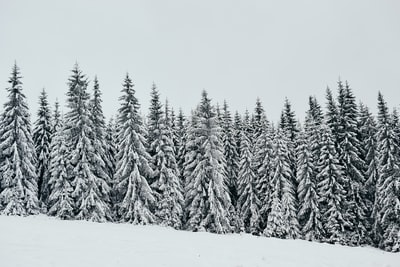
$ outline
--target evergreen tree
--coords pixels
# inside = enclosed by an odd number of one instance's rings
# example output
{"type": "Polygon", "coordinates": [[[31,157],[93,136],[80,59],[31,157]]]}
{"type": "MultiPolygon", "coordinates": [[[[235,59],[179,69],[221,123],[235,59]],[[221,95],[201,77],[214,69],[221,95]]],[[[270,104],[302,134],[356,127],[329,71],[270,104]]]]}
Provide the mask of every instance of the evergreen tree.
{"type": "Polygon", "coordinates": [[[40,95],[39,100],[39,109],[37,115],[37,121],[36,121],[33,133],[33,139],[36,151],[38,161],[36,166],[38,178],[39,199],[46,205],[49,194],[48,182],[49,176],[49,168],[50,146],[52,133],[51,116],[50,110],[47,97],[47,94],[44,89],[43,89],[40,95]]]}
{"type": "Polygon", "coordinates": [[[323,235],[322,218],[319,205],[318,187],[318,182],[316,178],[316,173],[315,162],[312,153],[312,144],[310,138],[304,133],[300,133],[299,144],[297,151],[297,180],[299,184],[298,189],[299,206],[298,217],[301,229],[302,235],[306,240],[321,240],[323,235]]]}
{"type": "Polygon", "coordinates": [[[105,134],[105,153],[107,158],[106,165],[106,171],[109,177],[110,197],[111,205],[114,205],[117,201],[115,189],[115,181],[114,177],[116,170],[116,157],[118,149],[117,148],[118,139],[117,136],[118,135],[117,130],[117,125],[112,117],[110,119],[106,127],[105,134]]]}
{"type": "Polygon", "coordinates": [[[393,126],[392,119],[388,113],[387,105],[381,93],[378,94],[378,119],[379,123],[378,140],[378,146],[379,156],[378,163],[379,177],[377,183],[377,195],[375,201],[375,235],[379,243],[379,247],[388,251],[397,252],[400,250],[400,183],[400,150],[398,140],[393,126]]]}
{"type": "Polygon", "coordinates": [[[0,214],[9,215],[26,215],[38,213],[39,207],[38,194],[37,175],[35,166],[36,164],[36,155],[32,136],[29,112],[25,96],[22,91],[22,85],[20,71],[16,64],[13,67],[10,79],[8,81],[10,85],[7,89],[8,95],[8,100],[4,105],[4,110],[2,116],[0,143],[0,150],[2,154],[2,161],[0,166],[1,174],[0,210],[0,214]]]}
{"type": "Polygon", "coordinates": [[[151,93],[151,101],[149,117],[149,127],[148,136],[153,139],[149,141],[150,151],[155,153],[152,157],[151,161],[155,172],[155,177],[153,187],[157,194],[157,204],[156,215],[162,225],[171,226],[178,229],[181,228],[183,211],[182,207],[183,203],[183,198],[181,184],[179,179],[174,150],[173,138],[168,106],[166,102],[165,113],[161,110],[162,106],[159,100],[159,94],[154,83],[151,93]]]}
{"type": "Polygon", "coordinates": [[[107,183],[102,176],[98,175],[99,169],[98,163],[102,161],[102,155],[97,154],[97,147],[92,114],[89,114],[89,95],[87,92],[87,87],[88,83],[86,77],[82,73],[77,64],[75,64],[68,82],[69,90],[67,94],[67,101],[69,110],[65,117],[65,122],[67,138],[68,160],[68,168],[67,170],[68,176],[72,181],[73,188],[74,190],[72,194],[74,201],[75,219],[102,222],[107,220],[111,220],[111,213],[108,205],[109,201],[108,197],[109,188],[107,183]]]}
{"type": "Polygon", "coordinates": [[[94,166],[94,175],[103,181],[99,181],[102,198],[110,208],[111,202],[110,195],[112,186],[111,177],[114,174],[109,172],[108,166],[113,164],[109,162],[110,158],[107,149],[107,143],[105,138],[106,134],[106,126],[105,117],[103,113],[102,104],[102,94],[97,77],[95,77],[94,80],[93,93],[92,97],[89,102],[89,116],[90,122],[92,126],[92,134],[91,138],[92,140],[95,158],[94,156],[91,161],[94,166]]]}
{"type": "Polygon", "coordinates": [[[74,203],[72,195],[73,191],[71,180],[68,176],[68,161],[65,157],[68,153],[66,136],[64,127],[62,125],[61,119],[59,119],[59,125],[53,134],[52,138],[49,171],[50,176],[49,183],[49,189],[50,193],[48,201],[48,214],[65,220],[72,219],[74,218],[74,203]]]}
{"type": "Polygon", "coordinates": [[[369,233],[369,238],[367,239],[367,243],[372,243],[373,236],[372,227],[374,223],[373,216],[373,211],[376,195],[376,185],[378,178],[378,165],[377,134],[377,126],[374,118],[367,107],[361,104],[360,105],[360,110],[359,123],[361,146],[363,149],[363,153],[364,153],[362,158],[365,162],[365,175],[366,179],[365,186],[366,191],[365,200],[367,207],[367,229],[369,233]]]}
{"type": "Polygon", "coordinates": [[[274,168],[274,172],[271,181],[272,192],[271,195],[271,212],[268,214],[267,225],[264,231],[264,235],[271,237],[286,238],[297,238],[299,235],[299,226],[297,218],[297,207],[295,195],[295,191],[293,183],[293,174],[290,165],[288,138],[286,134],[281,131],[278,131],[275,139],[274,150],[274,160],[273,164],[274,168]]]}
{"type": "Polygon", "coordinates": [[[231,202],[224,175],[224,169],[223,147],[220,138],[220,129],[215,111],[205,91],[203,91],[201,102],[193,115],[191,126],[188,136],[187,151],[185,171],[187,182],[185,191],[187,228],[194,231],[205,230],[217,233],[225,233],[233,231],[230,222],[231,218],[229,212],[231,209],[231,202]]]}
{"type": "Polygon", "coordinates": [[[245,119],[243,125],[244,128],[242,132],[241,145],[240,149],[241,151],[241,156],[239,168],[238,179],[238,190],[239,196],[237,205],[238,212],[240,217],[243,222],[245,231],[254,234],[258,234],[259,232],[258,226],[260,213],[259,213],[261,202],[258,197],[256,187],[256,176],[253,171],[252,164],[254,157],[253,153],[250,139],[248,135],[248,130],[246,129],[250,127],[248,120],[248,113],[246,113],[245,119]]]}
{"type": "Polygon", "coordinates": [[[139,104],[138,100],[135,96],[134,86],[128,74],[125,78],[122,91],[123,95],[120,98],[121,106],[119,110],[118,124],[120,128],[118,137],[119,143],[118,145],[119,149],[117,156],[117,165],[115,179],[117,183],[116,187],[118,200],[117,213],[120,221],[136,224],[149,224],[155,222],[154,210],[155,200],[153,193],[148,183],[147,178],[152,176],[153,173],[149,164],[150,157],[145,147],[145,139],[146,131],[144,127],[142,119],[139,113],[139,104]]]}
{"type": "Polygon", "coordinates": [[[226,171],[227,178],[227,183],[230,194],[232,205],[236,206],[238,195],[237,189],[239,166],[238,149],[235,142],[233,132],[233,124],[231,114],[228,108],[226,101],[224,101],[222,119],[221,123],[222,133],[222,140],[224,148],[223,150],[226,164],[224,168],[226,171]]]}
{"type": "Polygon", "coordinates": [[[51,131],[52,135],[55,135],[58,130],[61,126],[61,114],[58,100],[56,100],[54,107],[54,109],[53,116],[51,122],[52,122],[51,127],[51,131]]]}
{"type": "Polygon", "coordinates": [[[339,117],[338,108],[335,100],[332,94],[332,92],[328,87],[326,91],[327,107],[327,113],[325,114],[326,122],[329,127],[331,131],[333,140],[335,144],[336,149],[340,148],[339,147],[338,143],[339,137],[338,138],[339,132],[339,117]]]}
{"type": "Polygon", "coordinates": [[[185,148],[186,140],[187,132],[186,134],[187,122],[182,110],[180,108],[177,118],[176,126],[174,130],[176,135],[177,141],[175,148],[176,154],[176,160],[178,168],[178,173],[181,183],[182,187],[184,187],[185,183],[184,173],[185,157],[186,152],[185,148]]]}
{"type": "Polygon", "coordinates": [[[318,187],[319,203],[321,210],[323,227],[326,241],[332,243],[345,243],[345,227],[347,227],[349,223],[345,219],[343,207],[346,195],[343,184],[346,182],[347,177],[343,175],[342,169],[339,163],[338,155],[336,151],[332,136],[329,126],[323,125],[321,129],[322,130],[321,143],[321,151],[320,158],[317,164],[317,179],[319,182],[318,187]]]}
{"type": "Polygon", "coordinates": [[[365,202],[365,179],[364,175],[365,163],[361,158],[361,147],[357,125],[358,110],[355,102],[355,98],[348,83],[344,85],[339,80],[338,84],[339,122],[338,132],[339,156],[340,163],[343,167],[343,173],[346,177],[346,184],[344,184],[344,190],[346,190],[346,204],[344,204],[346,220],[351,223],[346,230],[346,238],[348,243],[357,245],[366,243],[368,234],[367,229],[367,206],[365,202]]]}

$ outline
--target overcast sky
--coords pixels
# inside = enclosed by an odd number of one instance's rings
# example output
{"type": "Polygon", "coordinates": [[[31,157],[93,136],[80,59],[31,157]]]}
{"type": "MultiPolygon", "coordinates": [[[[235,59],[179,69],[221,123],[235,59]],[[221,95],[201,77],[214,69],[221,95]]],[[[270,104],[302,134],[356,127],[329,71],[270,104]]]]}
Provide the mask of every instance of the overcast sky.
{"type": "Polygon", "coordinates": [[[269,118],[277,122],[285,96],[291,101],[298,117],[303,119],[309,95],[316,95],[321,104],[325,105],[325,90],[328,85],[335,90],[338,77],[349,81],[357,97],[375,110],[377,93],[380,89],[392,108],[400,103],[400,0],[370,0],[260,1],[210,0],[128,1],[70,0],[66,1],[42,0],[0,0],[0,91],[1,102],[5,101],[5,90],[12,65],[15,59],[22,71],[25,92],[32,112],[36,113],[38,94],[44,86],[48,92],[51,103],[57,98],[65,101],[66,83],[71,70],[76,60],[91,80],[97,74],[104,97],[104,109],[107,116],[114,114],[118,108],[118,99],[125,73],[129,72],[136,85],[137,95],[142,106],[142,112],[147,113],[151,85],[153,81],[157,84],[163,99],[167,97],[176,109],[180,107],[187,113],[199,102],[202,89],[206,89],[214,102],[228,101],[232,110],[243,112],[246,108],[253,110],[256,97],[260,97],[269,118]]]}

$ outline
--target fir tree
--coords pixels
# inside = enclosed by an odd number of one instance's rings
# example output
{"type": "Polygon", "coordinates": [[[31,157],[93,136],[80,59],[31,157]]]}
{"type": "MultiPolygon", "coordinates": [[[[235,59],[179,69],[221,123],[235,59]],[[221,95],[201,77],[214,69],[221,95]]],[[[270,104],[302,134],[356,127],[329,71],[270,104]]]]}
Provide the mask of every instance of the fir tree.
{"type": "Polygon", "coordinates": [[[223,163],[223,147],[220,138],[220,129],[215,111],[205,91],[203,91],[201,102],[193,115],[191,127],[189,131],[187,147],[188,153],[186,159],[186,163],[185,170],[187,182],[186,187],[186,208],[187,228],[194,231],[205,230],[217,233],[224,233],[231,232],[230,218],[231,202],[224,175],[223,163]]]}
{"type": "Polygon", "coordinates": [[[26,215],[38,213],[39,207],[38,194],[37,175],[35,166],[36,164],[36,155],[32,138],[29,110],[22,89],[22,83],[19,69],[15,63],[9,81],[10,86],[7,88],[8,96],[8,100],[5,104],[2,116],[2,122],[1,126],[2,130],[0,138],[0,150],[2,154],[2,161],[0,166],[2,175],[1,179],[0,206],[0,213],[7,215],[26,215]]]}
{"type": "Polygon", "coordinates": [[[224,101],[222,119],[221,126],[222,124],[222,140],[224,148],[223,150],[226,164],[224,168],[225,168],[227,177],[227,183],[230,194],[232,205],[236,206],[238,195],[237,189],[239,166],[238,149],[235,142],[234,138],[233,129],[233,124],[231,114],[228,108],[226,101],[224,101]]]}
{"type": "Polygon", "coordinates": [[[111,205],[115,204],[116,200],[115,183],[114,175],[116,171],[116,157],[118,149],[117,148],[118,139],[117,136],[117,125],[111,117],[106,127],[105,134],[105,153],[107,158],[106,165],[106,171],[109,177],[110,197],[111,205]]]}
{"type": "Polygon", "coordinates": [[[151,139],[150,150],[155,153],[152,157],[152,163],[155,176],[153,187],[157,194],[157,202],[156,215],[162,225],[171,226],[178,229],[181,228],[183,211],[182,207],[183,203],[183,198],[181,184],[179,179],[174,150],[173,138],[168,105],[166,102],[165,112],[162,112],[162,106],[159,100],[159,94],[154,83],[151,93],[151,101],[149,117],[149,128],[148,135],[151,139]]]}
{"type": "Polygon", "coordinates": [[[68,166],[68,162],[65,157],[68,153],[66,135],[60,119],[58,128],[52,137],[51,148],[49,173],[50,173],[49,185],[50,193],[48,201],[48,214],[65,220],[72,219],[74,218],[74,202],[72,196],[73,188],[67,172],[68,166]]]}
{"type": "Polygon", "coordinates": [[[69,111],[65,117],[65,122],[67,138],[68,160],[68,176],[72,181],[73,188],[74,190],[72,194],[74,201],[75,218],[79,220],[85,220],[101,222],[111,219],[111,213],[108,204],[108,196],[109,188],[106,181],[102,177],[98,175],[98,163],[101,162],[101,155],[97,154],[96,148],[94,127],[89,110],[89,95],[87,92],[87,87],[88,83],[86,77],[82,73],[77,64],[75,64],[68,82],[69,88],[67,95],[67,100],[69,111]]]}
{"type": "MultiPolygon", "coordinates": [[[[249,139],[247,128],[250,127],[248,120],[245,119],[244,124],[244,128],[242,132],[241,145],[240,149],[241,151],[241,156],[239,168],[238,179],[238,190],[239,196],[237,205],[238,207],[238,212],[240,217],[243,222],[245,231],[249,233],[255,234],[259,234],[258,222],[259,224],[260,208],[261,202],[258,197],[256,187],[256,176],[253,171],[252,164],[254,158],[250,138],[249,139]]],[[[245,117],[248,118],[248,112],[245,117]]]]}
{"type": "Polygon", "coordinates": [[[348,82],[344,86],[338,81],[339,124],[338,132],[339,156],[340,163],[343,167],[343,173],[346,177],[346,184],[344,184],[346,192],[345,216],[350,224],[346,231],[346,238],[349,244],[364,244],[367,239],[367,207],[365,201],[365,183],[364,170],[365,162],[361,159],[360,140],[358,139],[359,133],[357,126],[358,111],[354,96],[348,82]]]}
{"type": "Polygon", "coordinates": [[[187,132],[186,134],[187,122],[182,110],[180,108],[177,118],[176,126],[174,130],[176,135],[177,141],[175,148],[176,154],[176,158],[178,169],[178,173],[182,186],[183,188],[185,184],[184,172],[185,158],[186,151],[185,148],[186,140],[187,132]]]}
{"type": "Polygon", "coordinates": [[[302,235],[306,240],[321,240],[323,235],[322,220],[319,204],[318,187],[318,182],[316,178],[316,173],[315,162],[312,153],[312,144],[310,139],[304,133],[300,133],[299,144],[297,151],[297,180],[299,184],[298,189],[299,206],[298,217],[301,229],[302,235]]]}
{"type": "Polygon", "coordinates": [[[375,201],[376,195],[376,185],[378,178],[378,158],[377,141],[376,137],[377,133],[377,126],[374,118],[367,107],[361,104],[360,105],[360,110],[359,123],[361,146],[363,149],[363,157],[362,157],[365,162],[365,177],[366,175],[365,188],[366,192],[365,198],[365,202],[367,206],[367,229],[369,233],[369,238],[367,239],[367,243],[372,243],[373,236],[372,227],[374,223],[373,216],[373,209],[375,201]]]}
{"type": "Polygon", "coordinates": [[[146,131],[144,127],[142,119],[139,113],[139,104],[138,100],[135,96],[134,84],[127,73],[124,82],[122,92],[120,99],[121,105],[119,112],[118,123],[120,128],[118,137],[119,143],[118,145],[119,149],[117,156],[117,165],[115,179],[117,183],[116,188],[118,197],[117,214],[120,221],[136,224],[150,224],[155,222],[154,210],[155,200],[153,193],[148,183],[147,178],[154,175],[149,164],[150,157],[145,147],[145,139],[146,131]]]}
{"type": "Polygon", "coordinates": [[[326,241],[332,243],[345,243],[346,239],[344,232],[349,223],[345,219],[343,207],[345,199],[346,193],[343,185],[347,177],[343,177],[343,174],[333,140],[331,131],[329,127],[325,125],[322,126],[321,147],[321,152],[319,160],[317,164],[317,179],[319,182],[318,187],[319,203],[321,210],[323,227],[326,241]]]}
{"type": "Polygon", "coordinates": [[[400,193],[400,149],[397,137],[393,127],[392,119],[388,113],[387,105],[381,93],[378,94],[378,119],[379,123],[378,140],[378,147],[379,155],[378,164],[379,176],[377,184],[377,194],[375,202],[375,235],[379,243],[379,247],[388,251],[397,252],[400,250],[400,193]]]}
{"type": "Polygon", "coordinates": [[[39,100],[39,109],[37,114],[37,118],[34,129],[33,134],[33,139],[36,151],[37,159],[37,164],[36,166],[38,178],[38,182],[39,198],[42,202],[46,204],[49,194],[48,182],[49,176],[49,166],[50,148],[52,132],[51,115],[47,97],[47,94],[44,89],[43,89],[40,95],[39,100]]]}
{"type": "Polygon", "coordinates": [[[327,125],[328,125],[332,133],[332,137],[335,144],[336,149],[338,149],[339,145],[338,144],[339,136],[338,138],[339,130],[339,117],[338,108],[335,100],[332,94],[332,92],[328,87],[326,91],[327,107],[327,111],[325,115],[327,125]]]}
{"type": "Polygon", "coordinates": [[[274,168],[274,172],[271,181],[272,192],[271,195],[271,212],[268,214],[267,225],[264,231],[264,235],[272,237],[285,238],[297,238],[299,234],[299,226],[297,218],[297,207],[295,195],[295,190],[292,182],[293,180],[293,174],[290,165],[288,139],[285,133],[278,131],[275,139],[274,150],[274,160],[273,164],[274,168]]]}

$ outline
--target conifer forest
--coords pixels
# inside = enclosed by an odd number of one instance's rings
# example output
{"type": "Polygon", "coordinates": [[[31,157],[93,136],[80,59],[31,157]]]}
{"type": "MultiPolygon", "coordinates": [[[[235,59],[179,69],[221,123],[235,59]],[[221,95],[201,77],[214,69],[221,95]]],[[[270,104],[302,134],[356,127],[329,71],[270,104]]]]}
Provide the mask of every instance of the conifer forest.
{"type": "Polygon", "coordinates": [[[150,108],[143,111],[135,94],[134,80],[127,74],[121,82],[118,113],[112,118],[105,118],[102,108],[102,87],[97,77],[88,77],[75,63],[65,87],[66,103],[50,103],[44,89],[38,97],[39,109],[33,112],[28,109],[21,72],[15,63],[9,77],[6,99],[0,116],[0,215],[28,216],[42,213],[64,220],[84,220],[98,222],[128,223],[141,225],[154,224],[189,231],[204,231],[221,234],[246,232],[254,235],[287,239],[299,239],[351,246],[372,246],[391,252],[400,252],[400,116],[397,110],[388,106],[382,94],[377,91],[377,114],[372,114],[371,109],[357,100],[349,82],[339,80],[336,88],[326,89],[326,99],[320,102],[313,96],[308,97],[309,109],[301,122],[292,108],[289,98],[284,101],[279,122],[268,121],[261,99],[256,99],[254,108],[241,114],[230,110],[229,103],[215,104],[205,90],[200,94],[198,104],[189,115],[169,105],[160,94],[155,83],[146,89],[151,97],[150,108]],[[31,123],[31,113],[36,113],[35,121],[31,123]]]}

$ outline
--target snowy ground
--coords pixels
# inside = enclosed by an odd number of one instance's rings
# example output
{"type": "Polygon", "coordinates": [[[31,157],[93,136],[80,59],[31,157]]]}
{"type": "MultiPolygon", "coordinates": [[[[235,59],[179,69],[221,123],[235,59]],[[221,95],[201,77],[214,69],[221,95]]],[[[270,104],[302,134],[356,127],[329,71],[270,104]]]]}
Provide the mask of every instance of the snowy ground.
{"type": "Polygon", "coordinates": [[[289,266],[304,267],[346,266],[353,267],[366,267],[370,266],[385,267],[400,267],[400,253],[394,254],[385,252],[372,248],[352,248],[334,245],[314,243],[298,240],[283,240],[245,235],[218,235],[206,233],[195,233],[180,231],[154,226],[135,226],[127,224],[102,224],[79,221],[62,221],[42,216],[24,218],[0,216],[0,267],[28,266],[37,267],[63,266],[67,267],[98,267],[137,266],[141,267],[150,266],[195,267],[199,266],[222,267],[256,266],[269,267],[289,266]]]}

